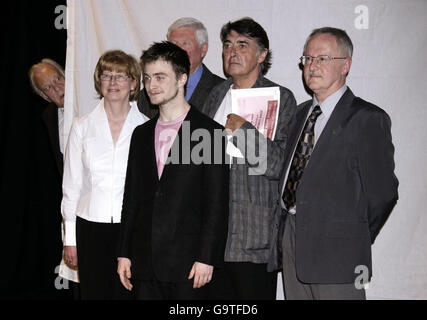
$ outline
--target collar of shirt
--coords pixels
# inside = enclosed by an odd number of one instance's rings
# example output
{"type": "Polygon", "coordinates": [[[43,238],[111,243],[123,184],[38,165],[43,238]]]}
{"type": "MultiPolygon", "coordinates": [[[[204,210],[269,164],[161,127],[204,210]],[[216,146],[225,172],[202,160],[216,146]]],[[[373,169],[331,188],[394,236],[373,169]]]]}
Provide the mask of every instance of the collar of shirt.
{"type": "Polygon", "coordinates": [[[187,83],[186,96],[186,100],[189,101],[197,85],[201,78],[203,71],[203,65],[200,65],[200,66],[196,72],[195,72],[191,75],[190,76],[187,83]]]}
{"type": "Polygon", "coordinates": [[[313,104],[309,113],[307,117],[309,116],[314,107],[318,104],[321,106],[322,113],[317,119],[314,129],[315,140],[314,144],[316,145],[317,141],[318,140],[330,117],[338,102],[341,98],[347,89],[347,85],[343,85],[342,87],[328,97],[321,103],[319,104],[317,100],[315,96],[313,96],[313,104]]]}
{"type": "Polygon", "coordinates": [[[313,103],[312,108],[319,104],[322,112],[323,117],[322,117],[325,122],[328,120],[336,105],[347,89],[347,85],[344,84],[343,86],[334,93],[329,96],[321,103],[320,104],[318,102],[314,94],[313,97],[313,103]]]}

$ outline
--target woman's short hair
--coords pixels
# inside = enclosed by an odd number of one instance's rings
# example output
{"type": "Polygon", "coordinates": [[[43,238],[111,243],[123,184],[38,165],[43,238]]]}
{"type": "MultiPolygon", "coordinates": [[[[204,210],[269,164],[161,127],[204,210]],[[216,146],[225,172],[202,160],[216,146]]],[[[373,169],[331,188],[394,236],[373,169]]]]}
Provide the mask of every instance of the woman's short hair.
{"type": "Polygon", "coordinates": [[[109,71],[120,72],[125,74],[129,77],[136,81],[136,85],[134,90],[131,90],[129,98],[130,101],[134,101],[138,99],[140,90],[141,72],[140,67],[137,61],[133,56],[126,53],[120,50],[111,50],[102,54],[97,63],[94,74],[94,82],[95,88],[100,98],[104,97],[103,96],[101,90],[101,82],[100,75],[105,71],[109,71]]]}

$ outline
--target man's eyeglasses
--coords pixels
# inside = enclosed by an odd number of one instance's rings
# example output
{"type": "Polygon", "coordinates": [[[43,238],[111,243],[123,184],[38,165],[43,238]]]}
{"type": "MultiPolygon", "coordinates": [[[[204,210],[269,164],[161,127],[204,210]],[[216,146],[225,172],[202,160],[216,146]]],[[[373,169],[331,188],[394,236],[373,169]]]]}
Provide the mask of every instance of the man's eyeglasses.
{"type": "Polygon", "coordinates": [[[309,65],[314,61],[319,65],[325,65],[329,64],[332,60],[339,59],[347,59],[347,57],[331,57],[327,55],[320,55],[316,57],[308,56],[304,56],[300,57],[300,60],[302,64],[304,66],[308,64],[309,65]]]}
{"type": "Polygon", "coordinates": [[[101,74],[100,76],[100,80],[103,81],[108,82],[112,80],[119,82],[124,82],[129,78],[127,75],[119,74],[114,75],[110,74],[101,74]]]}

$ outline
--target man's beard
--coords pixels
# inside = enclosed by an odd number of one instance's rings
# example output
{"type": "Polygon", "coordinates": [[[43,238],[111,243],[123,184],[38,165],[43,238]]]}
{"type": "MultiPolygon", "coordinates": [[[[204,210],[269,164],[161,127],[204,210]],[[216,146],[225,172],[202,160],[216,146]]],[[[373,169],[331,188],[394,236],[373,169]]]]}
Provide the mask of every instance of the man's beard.
{"type": "Polygon", "coordinates": [[[178,88],[177,88],[175,92],[172,96],[168,98],[169,97],[166,97],[161,101],[158,103],[157,104],[158,106],[162,106],[168,103],[173,100],[177,97],[179,91],[178,88]]]}

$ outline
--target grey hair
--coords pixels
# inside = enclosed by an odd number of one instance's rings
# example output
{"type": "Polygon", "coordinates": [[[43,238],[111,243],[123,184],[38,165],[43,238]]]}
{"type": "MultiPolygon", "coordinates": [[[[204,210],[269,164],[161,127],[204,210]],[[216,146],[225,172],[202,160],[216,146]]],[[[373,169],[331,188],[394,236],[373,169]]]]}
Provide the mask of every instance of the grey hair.
{"type": "Polygon", "coordinates": [[[194,28],[196,32],[196,35],[198,42],[200,48],[203,44],[208,43],[208,34],[207,30],[201,21],[191,17],[184,17],[178,19],[169,26],[166,37],[169,40],[171,33],[180,28],[185,27],[189,27],[194,28]]]}
{"type": "Polygon", "coordinates": [[[30,69],[28,73],[29,78],[31,86],[34,92],[41,97],[46,100],[50,102],[50,101],[46,94],[41,90],[37,87],[34,81],[34,74],[40,69],[44,66],[49,65],[55,68],[60,75],[65,78],[65,73],[63,67],[61,66],[53,60],[48,58],[43,58],[40,62],[33,65],[30,69]]]}
{"type": "Polygon", "coordinates": [[[333,36],[336,40],[338,48],[341,52],[345,54],[349,57],[351,58],[353,53],[353,45],[351,40],[347,33],[344,30],[336,28],[330,27],[321,27],[323,28],[314,29],[308,37],[305,43],[304,48],[304,54],[306,53],[306,49],[309,42],[315,35],[322,34],[329,34],[333,36]]]}

